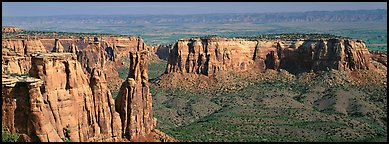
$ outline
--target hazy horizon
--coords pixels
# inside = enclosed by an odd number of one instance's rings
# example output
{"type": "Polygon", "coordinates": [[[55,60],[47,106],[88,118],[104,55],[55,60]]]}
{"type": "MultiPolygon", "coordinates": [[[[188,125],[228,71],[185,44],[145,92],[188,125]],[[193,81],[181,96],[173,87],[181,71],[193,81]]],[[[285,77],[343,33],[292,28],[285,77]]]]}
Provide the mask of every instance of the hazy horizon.
{"type": "Polygon", "coordinates": [[[218,14],[241,13],[272,13],[295,12],[320,11],[331,11],[354,10],[364,10],[387,9],[387,2],[2,2],[2,17],[24,17],[47,16],[85,15],[183,15],[206,14],[218,14]]]}

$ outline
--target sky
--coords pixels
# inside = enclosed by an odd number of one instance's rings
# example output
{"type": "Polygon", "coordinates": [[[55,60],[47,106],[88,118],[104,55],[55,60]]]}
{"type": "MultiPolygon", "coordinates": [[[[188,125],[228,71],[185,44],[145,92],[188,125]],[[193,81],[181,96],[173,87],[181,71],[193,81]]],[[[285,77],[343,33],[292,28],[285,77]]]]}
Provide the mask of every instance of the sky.
{"type": "Polygon", "coordinates": [[[2,16],[39,16],[62,15],[120,15],[149,14],[153,15],[166,14],[195,14],[218,13],[262,13],[285,12],[321,11],[348,10],[373,9],[387,9],[387,2],[2,2],[2,16]]]}

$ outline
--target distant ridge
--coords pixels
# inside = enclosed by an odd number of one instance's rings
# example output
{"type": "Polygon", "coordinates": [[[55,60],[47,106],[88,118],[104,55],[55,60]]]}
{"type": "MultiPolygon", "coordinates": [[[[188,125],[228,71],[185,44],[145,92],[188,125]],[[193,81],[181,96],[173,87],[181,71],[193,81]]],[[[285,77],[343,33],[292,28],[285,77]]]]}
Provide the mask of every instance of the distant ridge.
{"type": "Polygon", "coordinates": [[[165,23],[186,23],[190,22],[203,23],[223,23],[246,22],[264,23],[265,22],[387,22],[387,9],[377,9],[375,10],[351,10],[329,11],[318,11],[296,12],[268,13],[242,13],[220,14],[201,14],[179,15],[100,15],[96,16],[90,15],[71,15],[49,16],[19,17],[2,17],[2,25],[14,25],[21,22],[31,24],[63,23],[71,24],[74,23],[83,23],[106,24],[128,24],[165,23]]]}

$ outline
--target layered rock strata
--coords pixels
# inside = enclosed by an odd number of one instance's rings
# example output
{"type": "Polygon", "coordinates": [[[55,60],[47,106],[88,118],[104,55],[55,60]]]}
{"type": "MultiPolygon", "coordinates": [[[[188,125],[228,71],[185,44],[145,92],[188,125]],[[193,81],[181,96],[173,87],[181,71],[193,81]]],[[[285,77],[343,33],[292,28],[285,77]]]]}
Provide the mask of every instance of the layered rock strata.
{"type": "Polygon", "coordinates": [[[30,77],[26,76],[15,76],[3,75],[2,86],[2,96],[3,100],[2,111],[2,123],[4,128],[21,135],[24,141],[57,142],[62,141],[82,142],[111,141],[174,141],[176,140],[155,129],[156,119],[152,117],[152,100],[148,85],[147,59],[148,55],[147,51],[140,52],[130,52],[130,59],[131,67],[128,81],[124,82],[118,98],[114,101],[107,85],[106,77],[103,70],[98,67],[92,69],[90,78],[85,75],[80,64],[77,60],[76,55],[72,53],[62,53],[36,54],[32,55],[32,67],[29,72],[30,77]],[[21,116],[25,119],[16,119],[21,116]]]}
{"type": "Polygon", "coordinates": [[[121,138],[121,134],[122,128],[120,125],[121,120],[120,119],[119,113],[117,113],[115,109],[115,105],[113,97],[108,87],[106,77],[102,70],[99,68],[94,68],[90,79],[90,86],[92,90],[93,98],[94,103],[95,105],[94,109],[96,110],[97,122],[100,127],[101,127],[100,132],[100,134],[104,136],[101,140],[109,140],[114,137],[116,137],[121,138]]]}
{"type": "Polygon", "coordinates": [[[109,56],[109,59],[115,61],[115,59],[119,59],[122,57],[129,57],[129,55],[128,55],[130,51],[151,50],[152,50],[152,47],[146,45],[144,41],[139,37],[118,38],[107,37],[103,37],[101,40],[101,47],[106,51],[109,56]]]}
{"type": "Polygon", "coordinates": [[[7,49],[14,52],[18,55],[22,56],[27,55],[34,53],[46,53],[47,51],[44,46],[40,40],[31,40],[25,39],[21,40],[15,39],[16,40],[3,39],[2,42],[2,49],[7,49]]]}
{"type": "MultiPolygon", "coordinates": [[[[27,120],[31,117],[30,113],[31,109],[30,100],[30,88],[37,90],[36,88],[42,84],[42,81],[38,79],[32,78],[25,76],[16,76],[2,75],[2,127],[14,133],[25,134],[33,134],[36,132],[32,130],[33,126],[32,122],[27,120]]],[[[34,90],[31,90],[31,94],[34,95],[34,90]]]]}
{"type": "MultiPolygon", "coordinates": [[[[121,141],[121,131],[120,118],[114,107],[113,99],[106,85],[105,77],[98,68],[94,70],[90,82],[83,72],[80,65],[77,61],[75,55],[70,53],[53,53],[51,54],[40,54],[32,56],[32,67],[29,73],[31,77],[41,80],[41,84],[36,83],[30,84],[23,81],[17,81],[21,86],[15,86],[14,88],[22,89],[24,93],[20,94],[15,91],[3,95],[10,95],[15,98],[23,97],[27,102],[16,106],[24,107],[23,111],[15,111],[14,117],[20,113],[24,113],[25,117],[29,123],[21,122],[14,122],[14,127],[18,127],[16,132],[22,134],[28,135],[32,141],[40,141],[44,142],[55,141],[121,141]]],[[[8,88],[3,84],[3,90],[8,88]]],[[[4,124],[9,121],[3,121],[4,124]]],[[[12,91],[12,89],[4,91],[12,91]]]]}
{"type": "Polygon", "coordinates": [[[75,38],[57,39],[59,38],[29,39],[2,39],[2,48],[10,49],[10,50],[14,51],[20,55],[24,55],[36,52],[43,52],[43,53],[51,51],[56,52],[74,51],[73,48],[77,47],[78,50],[82,50],[90,45],[98,45],[109,54],[111,59],[115,57],[124,57],[124,56],[128,57],[128,53],[131,51],[144,50],[148,50],[154,53],[154,47],[146,45],[144,41],[139,37],[107,37],[97,38],[96,41],[89,38],[81,37],[76,39],[75,38]]]}
{"type": "Polygon", "coordinates": [[[110,85],[110,88],[118,89],[119,88],[122,81],[117,70],[118,64],[112,60],[109,59],[109,56],[103,48],[96,44],[88,45],[88,46],[82,50],[79,50],[75,53],[77,54],[77,59],[81,64],[83,68],[85,74],[90,75],[91,75],[93,68],[98,67],[103,71],[106,75],[107,80],[110,85]]]}
{"type": "Polygon", "coordinates": [[[123,130],[123,136],[131,140],[135,140],[136,141],[149,134],[153,130],[155,125],[153,121],[152,112],[152,99],[148,84],[148,51],[142,51],[140,52],[130,52],[130,67],[128,76],[126,80],[123,84],[115,101],[117,111],[118,111],[121,117],[123,130]]]}
{"type": "Polygon", "coordinates": [[[369,60],[371,56],[364,42],[360,40],[350,39],[333,39],[311,40],[258,40],[232,39],[217,37],[211,37],[202,39],[186,39],[178,40],[170,51],[167,65],[165,73],[179,72],[186,73],[194,73],[208,75],[214,74],[221,70],[226,71],[245,71],[250,70],[281,69],[285,69],[295,73],[307,71],[318,71],[332,69],[351,71],[361,69],[365,70],[370,68],[369,60]]]}
{"type": "Polygon", "coordinates": [[[30,57],[18,56],[4,56],[3,54],[2,59],[2,74],[27,74],[29,70],[31,67],[31,59],[30,57]]]}
{"type": "MultiPolygon", "coordinates": [[[[113,108],[114,104],[111,100],[112,98],[108,89],[91,91],[93,90],[90,88],[101,87],[106,88],[105,83],[96,83],[97,79],[102,77],[97,69],[92,76],[92,80],[91,84],[83,72],[81,67],[74,54],[66,53],[57,54],[53,53],[49,54],[34,56],[32,59],[33,66],[30,71],[30,76],[42,79],[44,84],[41,88],[43,96],[47,95],[47,100],[49,104],[47,107],[51,114],[44,117],[49,117],[52,125],[56,130],[57,134],[62,138],[67,136],[63,132],[64,128],[70,131],[68,139],[71,141],[114,141],[121,137],[117,132],[112,131],[112,129],[118,130],[120,127],[117,123],[113,123],[113,121],[118,120],[118,115],[113,108]],[[105,95],[98,95],[100,90],[105,95]],[[103,109],[108,113],[102,113],[103,109]],[[92,95],[94,91],[97,95],[92,95]]],[[[101,82],[105,82],[103,78],[101,82]]]]}
{"type": "Polygon", "coordinates": [[[81,37],[79,38],[53,39],[36,39],[32,40],[18,39],[2,39],[2,46],[3,56],[17,56],[11,60],[11,58],[3,59],[3,73],[7,73],[5,71],[12,73],[24,73],[19,69],[26,69],[22,66],[16,65],[8,65],[13,64],[20,63],[19,57],[25,57],[26,61],[30,61],[31,57],[30,55],[34,53],[41,53],[54,52],[58,53],[69,52],[77,55],[77,59],[80,63],[88,77],[90,76],[93,68],[96,67],[100,67],[107,74],[107,79],[109,83],[109,87],[115,90],[118,90],[122,81],[120,77],[117,69],[121,69],[125,68],[128,62],[127,60],[129,51],[146,50],[154,50],[154,48],[146,45],[142,39],[138,37],[113,37],[93,38],[95,39],[81,37]]]}

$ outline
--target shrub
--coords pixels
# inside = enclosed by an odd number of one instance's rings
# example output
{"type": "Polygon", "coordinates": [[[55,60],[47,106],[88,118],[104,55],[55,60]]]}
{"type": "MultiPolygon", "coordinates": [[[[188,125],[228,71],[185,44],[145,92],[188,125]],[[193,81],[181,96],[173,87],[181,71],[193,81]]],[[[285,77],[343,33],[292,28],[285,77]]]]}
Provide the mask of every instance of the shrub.
{"type": "Polygon", "coordinates": [[[2,130],[2,142],[17,142],[19,138],[19,135],[17,134],[13,134],[10,132],[6,130],[5,131],[3,127],[2,130]]]}
{"type": "Polygon", "coordinates": [[[11,76],[29,76],[29,74],[28,73],[24,74],[12,73],[8,74],[11,76]]]}

